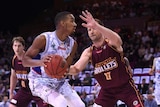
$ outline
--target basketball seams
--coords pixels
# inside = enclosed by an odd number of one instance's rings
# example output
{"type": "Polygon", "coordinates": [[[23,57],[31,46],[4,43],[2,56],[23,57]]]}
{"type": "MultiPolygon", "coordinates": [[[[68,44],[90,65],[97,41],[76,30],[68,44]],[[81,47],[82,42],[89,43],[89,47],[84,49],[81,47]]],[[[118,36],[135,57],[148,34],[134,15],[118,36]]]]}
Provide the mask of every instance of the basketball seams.
{"type": "Polygon", "coordinates": [[[62,57],[56,57],[61,59],[57,60],[58,62],[56,71],[56,75],[58,75],[59,71],[58,71],[60,64],[62,60],[62,57]]]}
{"type": "Polygon", "coordinates": [[[66,72],[62,72],[69,66],[66,64],[67,62],[63,61],[63,58],[61,61],[62,64],[64,62],[65,64],[63,68],[63,70],[62,68],[59,72],[59,75],[61,75],[65,73],[66,72]]]}
{"type": "MultiPolygon", "coordinates": [[[[55,68],[56,67],[52,65],[54,65],[52,61],[52,60],[56,60],[55,59],[51,59],[51,64],[50,62],[51,66],[51,71],[49,71],[51,74],[51,76],[55,75],[55,72],[53,72],[55,68]],[[52,66],[53,66],[53,67],[52,68],[52,66]]],[[[56,56],[51,56],[54,57],[56,56]]]]}
{"type": "Polygon", "coordinates": [[[52,73],[52,76],[56,76],[58,72],[57,71],[58,71],[59,62],[58,62],[59,60],[58,59],[59,57],[57,57],[57,55],[52,57],[56,57],[53,59],[52,60],[55,60],[55,61],[51,61],[52,64],[50,65],[54,67],[51,67],[52,69],[51,73],[52,73]],[[58,64],[55,63],[56,61],[58,64]],[[54,62],[54,63],[53,63],[54,62]],[[56,64],[56,65],[55,64],[56,64]],[[55,65],[55,66],[54,66],[55,65]]]}
{"type": "Polygon", "coordinates": [[[62,78],[67,70],[66,70],[68,67],[68,65],[65,59],[63,59],[63,57],[59,55],[53,55],[50,62],[46,63],[47,65],[47,67],[45,67],[46,74],[53,78],[62,78]]]}

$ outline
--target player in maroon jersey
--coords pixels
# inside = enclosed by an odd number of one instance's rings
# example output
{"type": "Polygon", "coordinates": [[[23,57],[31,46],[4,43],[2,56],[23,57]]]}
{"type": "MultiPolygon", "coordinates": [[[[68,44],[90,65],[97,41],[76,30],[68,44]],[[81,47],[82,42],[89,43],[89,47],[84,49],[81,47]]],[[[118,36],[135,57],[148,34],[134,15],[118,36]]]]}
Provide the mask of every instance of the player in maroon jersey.
{"type": "Polygon", "coordinates": [[[86,27],[90,38],[91,39],[93,44],[89,47],[84,50],[80,58],[75,64],[70,67],[69,73],[73,75],[76,74],[84,69],[89,62],[90,61],[91,61],[94,67],[94,76],[98,82],[101,87],[98,97],[97,99],[96,97],[95,103],[92,107],[114,107],[114,106],[118,100],[125,102],[125,104],[129,107],[144,107],[143,104],[142,100],[132,78],[132,75],[125,63],[124,55],[123,54],[122,41],[119,35],[113,31],[105,27],[100,24],[100,20],[94,19],[90,12],[86,11],[82,11],[82,15],[79,15],[81,19],[87,23],[82,23],[82,26],[86,27]]]}
{"type": "Polygon", "coordinates": [[[29,68],[25,67],[23,67],[22,63],[22,59],[25,52],[24,50],[25,46],[25,42],[23,38],[21,37],[14,37],[12,41],[12,47],[15,54],[13,57],[12,62],[11,74],[10,79],[10,94],[9,92],[10,100],[10,106],[8,107],[28,107],[29,103],[33,100],[37,103],[38,107],[48,107],[50,106],[42,101],[44,100],[42,100],[38,97],[36,97],[32,95],[30,90],[29,87],[28,83],[29,83],[27,76],[29,72],[29,68]],[[14,96],[14,91],[16,87],[17,83],[18,80],[20,83],[20,88],[16,94],[14,96]]]}

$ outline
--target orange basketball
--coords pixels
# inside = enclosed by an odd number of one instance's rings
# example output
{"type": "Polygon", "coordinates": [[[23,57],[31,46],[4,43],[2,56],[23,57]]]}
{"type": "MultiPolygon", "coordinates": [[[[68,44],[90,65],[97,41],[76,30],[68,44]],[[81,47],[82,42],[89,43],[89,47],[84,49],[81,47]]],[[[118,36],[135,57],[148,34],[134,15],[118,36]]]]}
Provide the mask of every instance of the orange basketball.
{"type": "Polygon", "coordinates": [[[46,65],[48,66],[44,67],[46,74],[53,78],[59,78],[57,79],[64,77],[64,74],[68,71],[67,68],[68,70],[68,65],[66,61],[62,56],[58,55],[52,55],[51,60],[51,61],[46,63],[46,65]]]}

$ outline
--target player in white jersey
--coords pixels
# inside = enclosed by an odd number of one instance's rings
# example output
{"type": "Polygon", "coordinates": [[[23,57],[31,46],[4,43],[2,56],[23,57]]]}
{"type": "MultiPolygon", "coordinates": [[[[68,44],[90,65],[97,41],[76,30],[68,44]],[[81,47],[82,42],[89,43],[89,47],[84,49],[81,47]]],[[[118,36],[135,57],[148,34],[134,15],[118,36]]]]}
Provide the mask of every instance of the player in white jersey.
{"type": "Polygon", "coordinates": [[[160,107],[160,57],[155,57],[157,58],[154,58],[152,67],[150,71],[149,72],[150,76],[151,75],[155,74],[154,83],[155,81],[155,88],[154,92],[155,96],[155,99],[159,107],[160,107]]]}
{"type": "Polygon", "coordinates": [[[76,27],[75,18],[70,12],[66,12],[61,12],[57,14],[55,18],[55,22],[56,30],[53,32],[46,32],[41,34],[35,38],[32,44],[26,52],[23,59],[23,65],[27,67],[31,67],[31,71],[28,76],[29,80],[29,85],[33,95],[41,97],[44,101],[50,104],[55,107],[68,107],[66,106],[73,107],[85,107],[85,105],[77,93],[76,93],[65,79],[66,78],[59,79],[55,78],[51,78],[46,74],[44,70],[45,62],[51,61],[50,60],[50,55],[53,54],[57,54],[63,56],[66,60],[69,66],[71,64],[75,54],[76,53],[77,45],[76,41],[72,38],[73,37],[68,36],[75,32],[76,27]]]}

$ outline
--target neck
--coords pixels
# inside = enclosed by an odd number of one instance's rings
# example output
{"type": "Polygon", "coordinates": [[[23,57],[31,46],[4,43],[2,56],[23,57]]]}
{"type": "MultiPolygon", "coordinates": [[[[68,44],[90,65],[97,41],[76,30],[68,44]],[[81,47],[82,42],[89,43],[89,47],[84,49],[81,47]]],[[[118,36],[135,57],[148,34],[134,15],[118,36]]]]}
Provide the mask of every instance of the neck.
{"type": "Polygon", "coordinates": [[[68,35],[62,32],[63,31],[56,30],[56,36],[57,36],[59,40],[64,41],[66,40],[67,36],[68,35]]]}
{"type": "Polygon", "coordinates": [[[16,55],[19,60],[22,60],[23,56],[25,52],[24,51],[21,53],[16,55]]]}
{"type": "Polygon", "coordinates": [[[104,44],[105,40],[106,39],[102,38],[101,39],[94,41],[92,41],[94,46],[98,48],[100,47],[104,44]]]}

